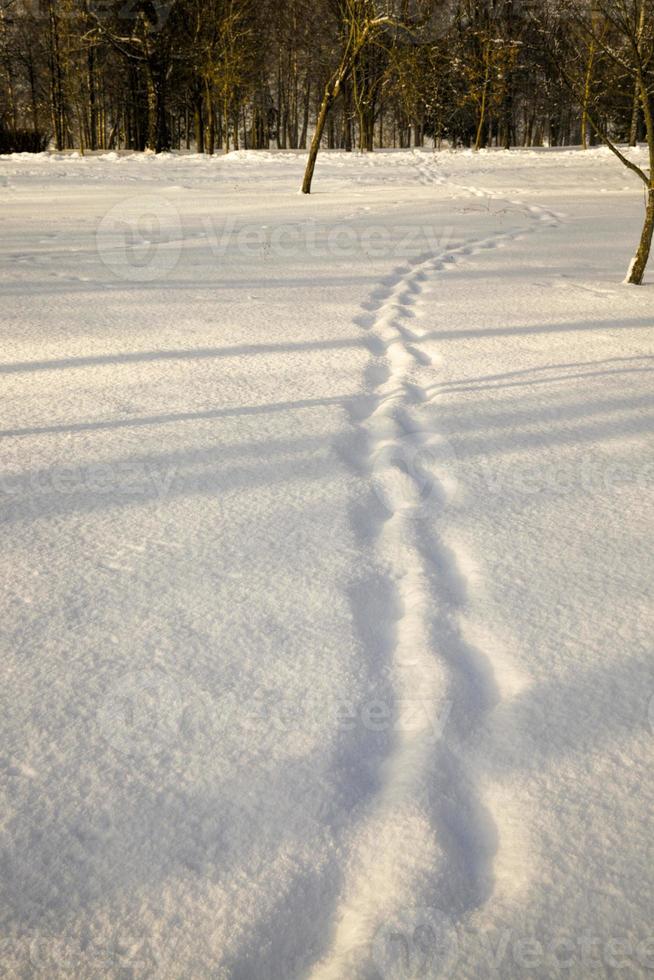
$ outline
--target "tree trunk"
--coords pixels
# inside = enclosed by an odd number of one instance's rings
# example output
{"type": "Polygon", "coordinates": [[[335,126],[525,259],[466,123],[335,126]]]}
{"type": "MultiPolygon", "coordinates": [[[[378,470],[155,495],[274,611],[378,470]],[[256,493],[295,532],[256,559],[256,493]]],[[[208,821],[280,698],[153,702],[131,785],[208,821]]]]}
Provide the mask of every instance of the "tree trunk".
{"type": "Polygon", "coordinates": [[[334,119],[331,114],[328,118],[327,133],[328,145],[328,149],[335,149],[335,126],[334,119]]]}
{"type": "Polygon", "coordinates": [[[110,133],[108,140],[105,141],[107,150],[113,150],[118,134],[119,129],[121,120],[120,111],[117,111],[115,119],[114,124],[110,133]]]}
{"type": "Polygon", "coordinates": [[[146,74],[147,80],[147,148],[155,152],[157,148],[157,102],[155,86],[152,72],[149,66],[146,74]]]}
{"type": "Polygon", "coordinates": [[[208,121],[208,127],[207,152],[212,156],[215,151],[215,116],[212,93],[211,87],[209,79],[205,77],[205,95],[206,117],[208,121]]]}
{"type": "Polygon", "coordinates": [[[194,108],[194,123],[195,149],[196,153],[204,153],[205,149],[204,140],[204,122],[202,110],[202,102],[200,97],[196,96],[194,108]]]}
{"type": "Polygon", "coordinates": [[[584,150],[587,150],[589,146],[589,131],[590,129],[588,116],[592,91],[592,86],[595,55],[595,42],[591,41],[589,56],[585,78],[584,87],[584,93],[582,110],[581,131],[581,143],[584,150]]]}
{"type": "Polygon", "coordinates": [[[229,127],[230,123],[229,116],[229,102],[227,97],[225,97],[223,103],[223,114],[224,136],[224,143],[225,153],[229,153],[230,149],[230,134],[229,127]]]}
{"type": "Polygon", "coordinates": [[[240,106],[237,104],[233,111],[233,145],[234,151],[239,151],[239,136],[240,114],[240,106]]]}
{"type": "MultiPolygon", "coordinates": [[[[487,59],[485,77],[483,85],[479,119],[475,142],[475,151],[480,150],[482,146],[484,126],[485,122],[488,91],[490,83],[490,63],[487,59]]],[[[489,59],[489,54],[486,58],[489,59]]]]}
{"type": "Polygon", "coordinates": [[[36,79],[35,69],[33,61],[30,58],[29,67],[29,78],[30,94],[32,121],[34,133],[38,133],[39,129],[39,118],[38,101],[36,79]]]}
{"type": "Polygon", "coordinates": [[[630,284],[641,285],[648,262],[654,235],[654,184],[648,189],[648,198],[645,221],[639,246],[628,273],[626,282],[630,284]]]}
{"type": "Polygon", "coordinates": [[[342,145],[346,152],[352,152],[353,147],[352,128],[352,124],[351,89],[350,85],[344,83],[342,91],[343,99],[343,136],[342,145]]]}
{"type": "Polygon", "coordinates": [[[166,84],[165,75],[162,71],[160,75],[158,72],[155,81],[156,115],[156,144],[155,148],[157,153],[170,150],[171,145],[169,128],[168,123],[168,113],[166,107],[166,84]]]}
{"type": "Polygon", "coordinates": [[[368,152],[373,152],[374,148],[374,135],[375,113],[374,105],[366,108],[363,115],[364,127],[364,149],[368,152]]]}
{"type": "Polygon", "coordinates": [[[96,83],[96,76],[95,53],[92,45],[87,52],[88,88],[89,114],[89,143],[91,151],[98,149],[98,113],[96,83]]]}
{"type": "Polygon", "coordinates": [[[331,78],[326,87],[316,123],[316,128],[311,143],[302,188],[302,194],[310,194],[312,181],[317,157],[329,112],[340,88],[340,78],[331,78]]]}
{"type": "Polygon", "coordinates": [[[299,142],[299,149],[306,149],[308,128],[311,97],[311,81],[308,77],[306,89],[304,109],[302,123],[302,129],[299,142]]]}
{"type": "Polygon", "coordinates": [[[632,114],[630,129],[629,145],[633,147],[637,146],[640,115],[640,89],[638,80],[636,80],[633,103],[632,114]]]}

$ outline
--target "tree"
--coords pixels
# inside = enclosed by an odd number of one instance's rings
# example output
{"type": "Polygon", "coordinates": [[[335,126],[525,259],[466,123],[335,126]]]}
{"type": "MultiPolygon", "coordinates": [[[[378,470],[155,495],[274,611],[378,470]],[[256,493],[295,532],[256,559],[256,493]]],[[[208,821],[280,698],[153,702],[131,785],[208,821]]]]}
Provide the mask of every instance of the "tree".
{"type": "Polygon", "coordinates": [[[394,20],[391,16],[378,13],[374,0],[337,0],[338,12],[340,22],[341,48],[338,64],[326,84],[316,123],[316,127],[310,147],[301,193],[310,194],[315,166],[328,115],[341,90],[343,84],[350,74],[358,58],[367,45],[375,38],[384,27],[393,24],[394,20]]]}
{"type": "Polygon", "coordinates": [[[169,79],[173,64],[173,47],[178,34],[174,18],[167,16],[169,12],[164,4],[155,5],[151,2],[141,2],[128,5],[119,4],[112,18],[101,16],[89,5],[88,14],[93,25],[83,38],[88,43],[96,43],[101,39],[108,43],[127,61],[131,68],[141,69],[145,76],[147,115],[147,148],[157,152],[171,148],[166,104],[169,79]]]}
{"type": "Polygon", "coordinates": [[[564,8],[571,29],[561,36],[566,38],[553,53],[559,69],[569,88],[579,100],[589,124],[622,164],[638,176],[645,186],[645,217],[639,245],[629,268],[625,282],[635,285],[642,284],[649,258],[654,234],[654,0],[566,0],[564,8]],[[589,65],[598,52],[613,66],[628,92],[637,91],[644,118],[649,158],[649,170],[643,169],[620,150],[612,130],[600,119],[599,106],[602,90],[593,96],[587,83],[589,65]]]}

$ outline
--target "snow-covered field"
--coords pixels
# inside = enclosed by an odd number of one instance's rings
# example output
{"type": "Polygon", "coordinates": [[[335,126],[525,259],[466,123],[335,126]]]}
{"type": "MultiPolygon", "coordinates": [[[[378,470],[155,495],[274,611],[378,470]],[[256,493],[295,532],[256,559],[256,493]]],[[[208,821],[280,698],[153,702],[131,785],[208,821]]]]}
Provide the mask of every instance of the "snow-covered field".
{"type": "Polygon", "coordinates": [[[642,228],[639,182],[604,150],[547,152],[322,154],[311,198],[297,194],[304,159],[299,155],[238,153],[225,157],[7,157],[0,159],[1,647],[0,973],[6,977],[228,978],[244,980],[651,976],[654,969],[653,780],[654,741],[652,455],[654,290],[620,285],[642,228]]]}

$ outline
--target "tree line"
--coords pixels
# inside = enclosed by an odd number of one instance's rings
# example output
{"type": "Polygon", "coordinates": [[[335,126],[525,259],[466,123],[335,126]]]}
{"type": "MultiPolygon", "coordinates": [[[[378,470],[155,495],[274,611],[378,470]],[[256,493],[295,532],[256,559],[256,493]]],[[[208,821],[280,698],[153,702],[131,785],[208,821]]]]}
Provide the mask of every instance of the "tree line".
{"type": "Polygon", "coordinates": [[[645,185],[645,225],[626,281],[641,284],[654,236],[654,0],[0,0],[0,152],[45,149],[164,151],[183,148],[209,154],[232,149],[309,149],[302,192],[310,193],[316,159],[321,146],[346,150],[420,146],[429,138],[436,146],[501,147],[604,143],[645,185]],[[650,166],[641,168],[619,145],[647,141],[650,166]]]}
{"type": "Polygon", "coordinates": [[[570,5],[537,0],[124,0],[0,0],[0,125],[12,148],[38,148],[50,142],[57,149],[99,150],[192,149],[204,153],[243,148],[306,149],[323,104],[326,87],[339,71],[345,38],[352,43],[324,120],[323,145],[346,150],[422,146],[426,138],[466,147],[561,145],[595,142],[597,135],[589,120],[591,106],[598,121],[616,140],[634,143],[645,136],[645,118],[632,79],[625,78],[597,44],[580,67],[580,49],[569,50],[570,5]],[[583,76],[583,93],[570,86],[556,61],[565,53],[575,77],[583,76]],[[351,35],[353,22],[363,34],[351,35]],[[378,21],[374,31],[364,26],[378,21]]]}

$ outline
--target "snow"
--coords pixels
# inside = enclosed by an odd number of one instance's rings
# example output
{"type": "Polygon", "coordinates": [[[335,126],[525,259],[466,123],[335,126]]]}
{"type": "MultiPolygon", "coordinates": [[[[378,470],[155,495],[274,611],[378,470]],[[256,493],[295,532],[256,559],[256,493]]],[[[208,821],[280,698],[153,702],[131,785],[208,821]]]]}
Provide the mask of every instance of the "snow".
{"type": "Polygon", "coordinates": [[[1,956],[5,976],[304,978],[647,976],[654,967],[652,852],[654,681],[652,666],[652,286],[627,289],[620,283],[643,224],[640,185],[605,149],[578,151],[323,153],[310,198],[299,195],[301,154],[240,152],[213,159],[191,155],[24,155],[0,158],[1,238],[2,565],[1,956]]]}

